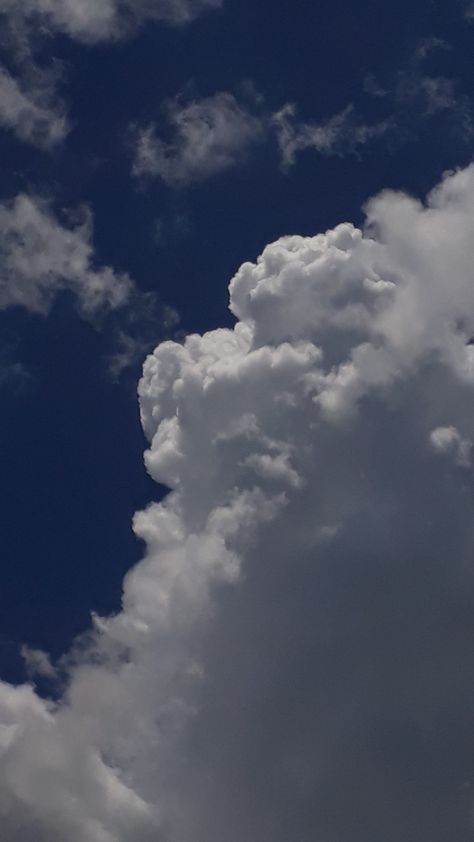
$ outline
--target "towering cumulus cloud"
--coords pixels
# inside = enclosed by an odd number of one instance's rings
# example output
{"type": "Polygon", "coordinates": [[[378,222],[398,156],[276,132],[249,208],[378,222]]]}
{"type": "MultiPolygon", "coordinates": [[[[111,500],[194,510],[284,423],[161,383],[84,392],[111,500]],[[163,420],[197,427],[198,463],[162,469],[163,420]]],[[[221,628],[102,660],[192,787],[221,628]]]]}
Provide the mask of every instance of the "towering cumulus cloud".
{"type": "MultiPolygon", "coordinates": [[[[167,498],[135,516],[135,532],[145,545],[144,559],[125,577],[122,609],[115,617],[95,618],[92,632],[76,646],[66,662],[67,686],[59,702],[42,700],[31,686],[0,685],[0,807],[4,842],[146,842],[248,842],[302,840],[464,840],[469,837],[474,683],[474,605],[471,446],[474,399],[474,166],[446,177],[424,204],[401,194],[385,192],[368,203],[365,230],[345,224],[316,237],[288,236],[267,247],[256,264],[244,263],[229,287],[236,327],[161,345],[147,360],[139,390],[143,425],[150,443],[145,462],[152,477],[171,488],[167,498]]],[[[47,660],[37,652],[27,665],[48,664],[47,660]]]]}

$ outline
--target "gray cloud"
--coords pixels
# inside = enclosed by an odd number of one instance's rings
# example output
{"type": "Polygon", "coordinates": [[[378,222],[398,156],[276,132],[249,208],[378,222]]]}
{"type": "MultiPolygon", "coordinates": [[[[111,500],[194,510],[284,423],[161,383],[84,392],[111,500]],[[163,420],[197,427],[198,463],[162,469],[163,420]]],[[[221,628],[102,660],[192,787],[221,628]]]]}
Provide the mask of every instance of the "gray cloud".
{"type": "Polygon", "coordinates": [[[0,124],[7,128],[12,129],[21,140],[43,148],[51,147],[63,140],[68,131],[68,123],[63,103],[58,100],[55,93],[55,84],[50,74],[36,72],[34,83],[24,88],[21,82],[9,74],[5,68],[0,67],[0,124]]]}
{"type": "Polygon", "coordinates": [[[385,192],[368,202],[363,231],[346,223],[315,237],[287,236],[268,246],[256,262],[242,265],[229,287],[236,327],[187,337],[183,344],[164,342],[147,359],[139,389],[142,423],[150,444],[144,460],[151,476],[171,489],[166,499],[135,515],[134,530],[145,546],[144,559],[125,577],[121,612],[110,618],[94,617],[92,629],[60,665],[68,674],[67,690],[57,703],[41,699],[30,686],[0,685],[0,806],[4,842],[68,839],[72,842],[147,842],[160,837],[168,842],[325,840],[331,842],[468,839],[470,832],[474,671],[472,471],[455,457],[458,444],[472,439],[474,292],[473,284],[474,166],[446,176],[424,204],[401,193],[385,192]]]}
{"type": "Polygon", "coordinates": [[[371,126],[364,123],[357,116],[352,104],[328,119],[319,123],[311,123],[299,122],[296,118],[296,108],[292,105],[286,105],[272,117],[282,158],[282,164],[286,168],[294,164],[298,153],[307,149],[311,149],[323,155],[341,155],[354,154],[370,142],[387,134],[393,126],[391,118],[371,126]]]}

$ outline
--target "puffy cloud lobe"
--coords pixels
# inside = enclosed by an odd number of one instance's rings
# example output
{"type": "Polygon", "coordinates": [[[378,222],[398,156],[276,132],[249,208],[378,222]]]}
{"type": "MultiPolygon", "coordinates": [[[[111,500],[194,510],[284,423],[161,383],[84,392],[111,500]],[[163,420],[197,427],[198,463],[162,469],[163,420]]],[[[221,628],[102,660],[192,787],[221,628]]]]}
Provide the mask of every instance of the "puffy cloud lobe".
{"type": "Polygon", "coordinates": [[[211,97],[182,106],[178,101],[169,103],[167,107],[169,121],[175,133],[175,138],[170,144],[158,137],[156,127],[152,125],[139,131],[135,152],[134,173],[139,176],[144,175],[160,177],[169,185],[178,185],[201,180],[227,169],[240,161],[248,149],[261,135],[262,123],[239,105],[231,94],[222,92],[211,97]]]}
{"type": "Polygon", "coordinates": [[[464,840],[469,811],[462,786],[469,775],[473,683],[472,503],[465,476],[437,454],[462,444],[474,410],[471,345],[474,315],[472,272],[474,176],[473,167],[447,176],[423,204],[399,193],[384,193],[367,203],[367,226],[362,232],[347,223],[316,237],[286,237],[267,247],[257,262],[244,264],[230,284],[231,307],[238,320],[235,327],[160,345],[146,361],[139,391],[143,426],[150,442],[145,462],[152,477],[171,488],[167,498],[135,516],[134,529],[147,548],[143,560],[125,577],[121,612],[110,618],[95,618],[92,631],[68,656],[68,689],[55,705],[43,700],[29,687],[0,686],[0,805],[5,842],[65,839],[75,842],[146,842],[160,835],[171,842],[310,839],[349,840],[419,838],[464,840]]]}
{"type": "Polygon", "coordinates": [[[0,309],[16,306],[23,307],[32,312],[46,313],[57,293],[62,290],[69,290],[77,296],[83,315],[90,316],[103,308],[116,308],[124,303],[132,290],[132,283],[128,276],[117,274],[109,267],[95,268],[92,241],[92,220],[89,212],[84,209],[79,220],[72,224],[62,224],[55,216],[47,201],[20,193],[14,200],[0,204],[0,309]]]}

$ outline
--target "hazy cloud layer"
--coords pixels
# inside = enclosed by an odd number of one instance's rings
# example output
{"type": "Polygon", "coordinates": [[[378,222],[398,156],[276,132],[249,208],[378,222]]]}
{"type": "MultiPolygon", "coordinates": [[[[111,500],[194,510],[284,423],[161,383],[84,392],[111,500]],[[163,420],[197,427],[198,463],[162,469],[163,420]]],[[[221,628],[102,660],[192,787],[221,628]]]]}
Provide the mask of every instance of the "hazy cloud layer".
{"type": "MultiPolygon", "coordinates": [[[[346,223],[315,237],[288,236],[268,246],[256,263],[244,263],[229,286],[236,326],[161,344],[146,362],[139,391],[143,426],[150,443],[145,459],[150,475],[172,489],[165,500],[136,515],[134,529],[145,545],[144,559],[125,577],[122,610],[112,618],[94,618],[93,630],[59,667],[69,675],[67,689],[57,704],[40,699],[31,686],[0,685],[0,805],[4,842],[130,842],[218,842],[312,840],[347,842],[418,840],[465,842],[470,836],[474,673],[472,655],[474,639],[472,476],[468,454],[474,406],[474,288],[474,167],[447,176],[423,204],[401,193],[385,192],[368,202],[363,232],[346,223]]],[[[44,654],[25,649],[29,671],[53,677],[53,667],[44,654]]]]}
{"type": "Polygon", "coordinates": [[[0,309],[16,306],[23,307],[32,312],[46,313],[57,293],[62,290],[69,290],[76,295],[82,312],[90,316],[104,308],[114,308],[124,304],[132,290],[132,283],[126,275],[117,274],[109,267],[95,267],[92,240],[92,220],[90,212],[86,209],[81,210],[79,218],[68,223],[59,221],[47,201],[21,193],[13,200],[0,204],[0,309]]]}

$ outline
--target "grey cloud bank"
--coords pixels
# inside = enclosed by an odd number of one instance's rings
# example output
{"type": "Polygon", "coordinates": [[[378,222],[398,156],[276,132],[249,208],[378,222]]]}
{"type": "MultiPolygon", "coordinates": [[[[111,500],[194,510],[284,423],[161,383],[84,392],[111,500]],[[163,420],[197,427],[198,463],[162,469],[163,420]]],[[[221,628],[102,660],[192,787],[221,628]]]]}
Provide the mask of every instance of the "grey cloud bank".
{"type": "MultiPolygon", "coordinates": [[[[133,528],[146,547],[143,560],[125,577],[122,609],[115,617],[95,617],[92,630],[65,661],[69,683],[59,702],[44,701],[31,686],[0,685],[0,806],[4,841],[143,842],[158,838],[171,842],[324,840],[331,842],[420,840],[465,842],[470,836],[474,670],[472,476],[465,443],[471,441],[474,404],[474,284],[474,166],[446,176],[423,204],[401,193],[384,192],[367,203],[367,225],[362,231],[346,223],[315,237],[287,236],[268,246],[256,263],[244,263],[230,284],[230,304],[236,327],[188,337],[183,344],[163,342],[146,361],[139,391],[143,426],[150,443],[144,460],[152,477],[170,488],[169,496],[136,515],[133,528]]],[[[52,666],[44,654],[25,649],[30,670],[51,673],[52,666]]]]}

